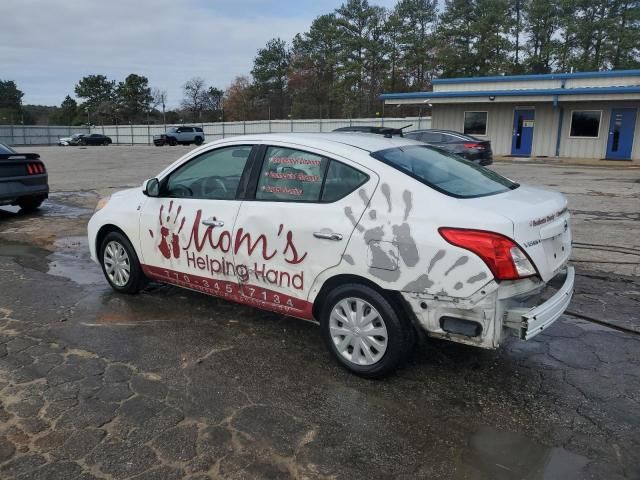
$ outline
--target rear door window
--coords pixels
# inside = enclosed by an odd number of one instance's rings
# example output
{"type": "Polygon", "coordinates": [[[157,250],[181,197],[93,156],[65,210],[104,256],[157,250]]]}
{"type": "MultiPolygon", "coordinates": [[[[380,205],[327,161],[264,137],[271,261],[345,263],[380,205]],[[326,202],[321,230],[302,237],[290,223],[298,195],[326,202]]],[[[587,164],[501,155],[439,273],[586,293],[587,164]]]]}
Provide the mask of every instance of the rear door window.
{"type": "Polygon", "coordinates": [[[266,153],[259,179],[256,194],[256,200],[279,200],[301,202],[319,202],[324,177],[329,160],[324,157],[307,152],[283,147],[268,147],[266,153]]]}
{"type": "Polygon", "coordinates": [[[446,140],[445,139],[442,134],[434,132],[424,132],[422,135],[421,140],[428,143],[441,143],[446,140]]]}
{"type": "Polygon", "coordinates": [[[498,194],[518,187],[519,185],[501,176],[493,171],[477,165],[458,156],[427,146],[411,145],[409,146],[392,148],[372,153],[371,156],[399,170],[417,180],[445,194],[459,198],[470,198],[498,194]]]}
{"type": "Polygon", "coordinates": [[[365,174],[349,166],[337,161],[332,160],[329,166],[323,188],[322,197],[322,202],[334,202],[348,195],[366,182],[369,177],[365,174]]]}

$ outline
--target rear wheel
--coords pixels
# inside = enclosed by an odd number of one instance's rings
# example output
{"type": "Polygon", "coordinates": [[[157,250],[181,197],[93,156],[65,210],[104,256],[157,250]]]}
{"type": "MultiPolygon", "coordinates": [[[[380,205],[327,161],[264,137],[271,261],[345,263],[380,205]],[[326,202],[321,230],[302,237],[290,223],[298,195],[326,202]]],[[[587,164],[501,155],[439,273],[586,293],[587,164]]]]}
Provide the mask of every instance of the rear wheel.
{"type": "Polygon", "coordinates": [[[29,198],[27,199],[22,199],[17,202],[18,206],[20,207],[22,211],[26,213],[36,211],[40,207],[44,200],[43,198],[29,198]]]}
{"type": "Polygon", "coordinates": [[[199,146],[200,145],[203,143],[203,138],[199,136],[195,137],[195,142],[194,140],[195,145],[199,146]]]}
{"type": "Polygon", "coordinates": [[[134,294],[140,291],[146,285],[147,280],[143,273],[136,253],[128,239],[122,234],[118,232],[110,232],[105,237],[102,242],[100,250],[100,261],[104,275],[112,288],[117,291],[123,293],[134,294]]]}
{"type": "Polygon", "coordinates": [[[368,286],[357,284],[346,284],[335,288],[325,298],[320,316],[320,321],[323,339],[336,360],[344,367],[355,374],[367,378],[379,378],[394,372],[406,358],[411,351],[413,343],[412,327],[402,320],[388,300],[379,292],[368,286]]]}

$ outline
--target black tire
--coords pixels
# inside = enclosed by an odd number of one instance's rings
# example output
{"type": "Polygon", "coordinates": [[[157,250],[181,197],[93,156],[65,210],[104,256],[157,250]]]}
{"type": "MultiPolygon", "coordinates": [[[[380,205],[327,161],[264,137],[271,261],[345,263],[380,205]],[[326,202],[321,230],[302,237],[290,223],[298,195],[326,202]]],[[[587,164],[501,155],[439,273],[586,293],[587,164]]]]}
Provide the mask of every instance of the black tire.
{"type": "Polygon", "coordinates": [[[169,145],[172,146],[176,146],[178,142],[177,141],[175,138],[169,138],[168,141],[169,145]]]}
{"type": "Polygon", "coordinates": [[[84,140],[80,140],[78,143],[78,145],[82,146],[86,146],[87,144],[88,143],[84,140]]]}
{"type": "Polygon", "coordinates": [[[20,199],[17,203],[20,208],[22,212],[26,213],[33,212],[39,209],[45,198],[28,198],[26,199],[20,199]]]}
{"type": "Polygon", "coordinates": [[[107,234],[102,241],[99,251],[99,260],[104,275],[111,287],[116,291],[120,293],[135,294],[145,287],[148,281],[142,270],[139,260],[135,251],[127,237],[116,230],[107,234]],[[122,246],[128,257],[130,274],[128,280],[123,285],[119,285],[110,278],[105,265],[105,251],[112,241],[122,246]]]}
{"type": "Polygon", "coordinates": [[[103,145],[103,146],[107,146],[111,143],[107,140],[104,140],[103,145]]]}
{"type": "Polygon", "coordinates": [[[195,142],[194,140],[195,145],[199,146],[202,145],[203,141],[203,138],[199,136],[195,137],[195,142]]]}
{"type": "Polygon", "coordinates": [[[401,318],[390,302],[380,293],[372,288],[364,285],[352,283],[338,286],[325,297],[320,315],[320,324],[323,340],[337,362],[352,373],[365,378],[381,378],[394,372],[406,359],[411,352],[415,338],[412,326],[409,321],[401,318]],[[387,346],[381,358],[371,365],[358,365],[343,356],[334,342],[331,333],[331,314],[335,307],[343,300],[349,298],[363,300],[378,311],[381,320],[386,328],[387,334],[387,346]]]}

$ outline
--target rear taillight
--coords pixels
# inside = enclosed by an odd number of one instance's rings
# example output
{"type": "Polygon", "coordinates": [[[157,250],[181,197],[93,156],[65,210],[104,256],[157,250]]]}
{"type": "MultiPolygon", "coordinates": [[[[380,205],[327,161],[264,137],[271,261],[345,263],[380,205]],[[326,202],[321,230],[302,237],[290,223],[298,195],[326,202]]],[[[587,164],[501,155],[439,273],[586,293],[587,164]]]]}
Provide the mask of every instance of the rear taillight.
{"type": "Polygon", "coordinates": [[[485,149],[485,145],[478,143],[463,143],[464,147],[468,149],[485,149]]]}
{"type": "Polygon", "coordinates": [[[524,251],[512,239],[500,234],[486,231],[451,228],[442,227],[439,231],[443,238],[454,245],[472,252],[479,256],[486,264],[497,280],[514,280],[529,277],[537,274],[536,269],[524,251]]]}
{"type": "Polygon", "coordinates": [[[41,163],[28,163],[27,166],[27,171],[29,175],[33,175],[42,174],[46,172],[46,170],[43,164],[41,163]]]}

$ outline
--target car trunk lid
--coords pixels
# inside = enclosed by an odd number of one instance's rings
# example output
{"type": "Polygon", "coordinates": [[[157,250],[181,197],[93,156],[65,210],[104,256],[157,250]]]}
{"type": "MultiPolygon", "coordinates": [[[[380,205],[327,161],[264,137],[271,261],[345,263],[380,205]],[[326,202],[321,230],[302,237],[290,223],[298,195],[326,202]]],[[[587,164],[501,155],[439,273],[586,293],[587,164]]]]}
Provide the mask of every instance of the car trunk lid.
{"type": "Polygon", "coordinates": [[[533,187],[521,186],[513,190],[500,194],[473,199],[475,206],[500,214],[513,222],[513,238],[531,259],[543,280],[548,282],[566,263],[571,251],[571,232],[566,198],[562,194],[533,187]]]}

